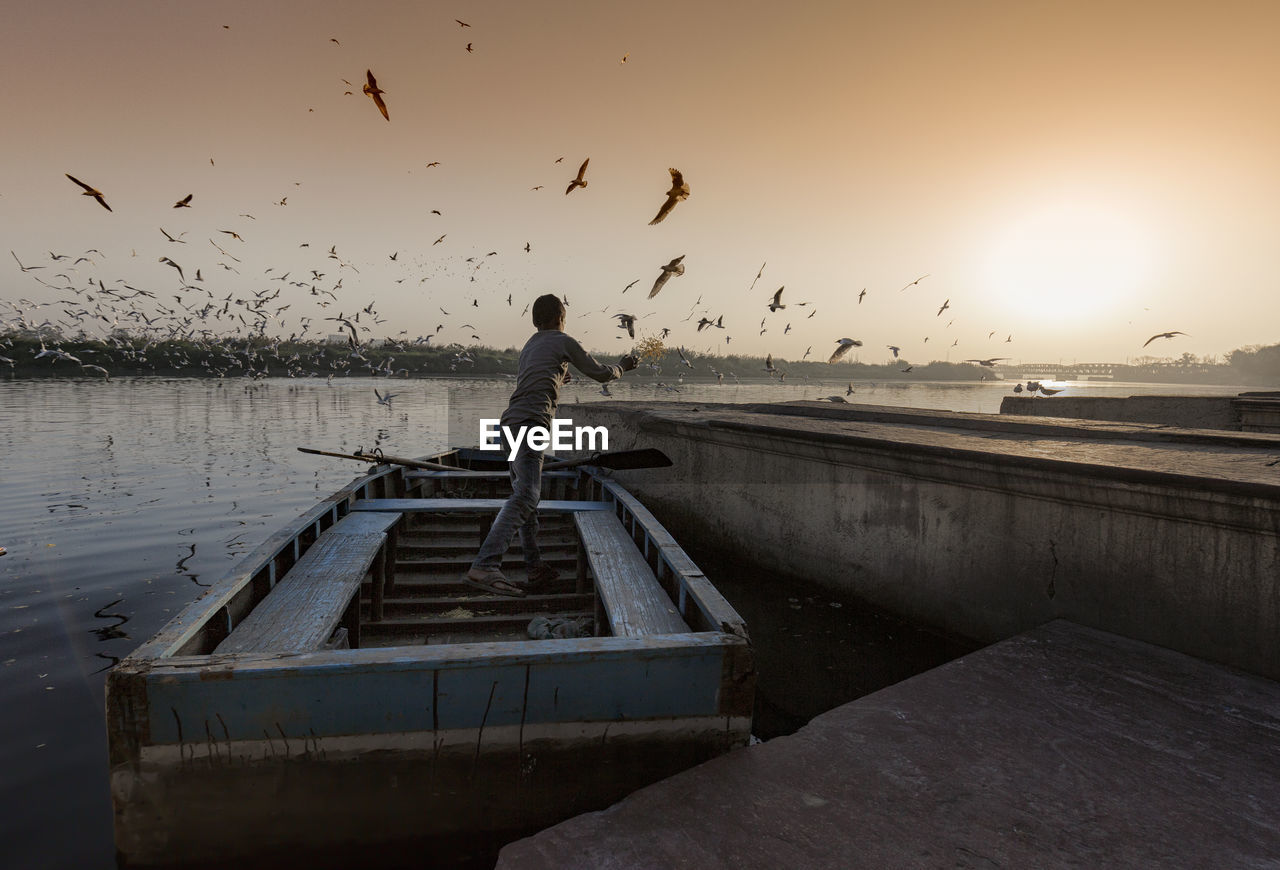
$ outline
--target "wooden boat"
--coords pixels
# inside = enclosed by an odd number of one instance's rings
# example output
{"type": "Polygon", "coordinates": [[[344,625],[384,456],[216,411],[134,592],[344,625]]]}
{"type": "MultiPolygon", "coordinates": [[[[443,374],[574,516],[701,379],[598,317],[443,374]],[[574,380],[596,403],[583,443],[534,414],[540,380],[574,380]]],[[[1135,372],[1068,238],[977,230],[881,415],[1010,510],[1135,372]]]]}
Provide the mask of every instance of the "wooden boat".
{"type": "MultiPolygon", "coordinates": [[[[382,464],[326,499],[269,539],[110,673],[106,684],[110,774],[118,856],[125,865],[263,861],[306,854],[312,866],[332,861],[447,863],[446,855],[474,856],[579,813],[606,807],[631,791],[749,742],[755,679],[747,633],[741,618],[651,514],[618,483],[589,468],[545,473],[539,514],[544,558],[564,575],[542,594],[513,598],[483,594],[460,580],[509,488],[504,462],[470,449],[432,457],[455,471],[417,471],[382,464]],[[591,636],[533,640],[528,629],[538,615],[568,626],[595,621],[591,636]]],[[[508,553],[506,574],[520,578],[524,567],[508,553]]]]}

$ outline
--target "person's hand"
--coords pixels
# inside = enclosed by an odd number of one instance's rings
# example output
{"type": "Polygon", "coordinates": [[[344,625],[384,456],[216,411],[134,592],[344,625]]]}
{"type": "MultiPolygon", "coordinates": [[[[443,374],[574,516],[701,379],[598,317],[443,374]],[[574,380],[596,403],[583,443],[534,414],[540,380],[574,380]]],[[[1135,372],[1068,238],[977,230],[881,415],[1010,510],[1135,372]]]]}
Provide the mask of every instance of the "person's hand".
{"type": "Polygon", "coordinates": [[[628,354],[621,357],[619,361],[619,364],[623,371],[630,371],[636,369],[638,366],[638,360],[634,355],[628,354]]]}

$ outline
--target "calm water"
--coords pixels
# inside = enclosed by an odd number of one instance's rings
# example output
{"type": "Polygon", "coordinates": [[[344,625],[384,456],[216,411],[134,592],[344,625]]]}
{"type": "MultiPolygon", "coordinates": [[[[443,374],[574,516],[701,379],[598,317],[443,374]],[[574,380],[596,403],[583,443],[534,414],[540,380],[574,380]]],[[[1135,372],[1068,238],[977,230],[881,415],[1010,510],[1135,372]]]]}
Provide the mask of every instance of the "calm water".
{"type": "MultiPolygon", "coordinates": [[[[283,523],[363,471],[366,465],[299,454],[297,445],[341,451],[378,447],[391,454],[418,455],[477,441],[477,418],[500,414],[511,388],[510,380],[272,380],[257,382],[139,378],[130,380],[0,381],[0,545],[9,550],[0,562],[0,771],[0,836],[6,867],[115,867],[106,772],[103,674],[283,523]],[[397,393],[390,407],[375,402],[374,384],[397,393]]],[[[814,590],[740,581],[730,584],[728,571],[721,588],[748,619],[758,651],[763,704],[756,729],[767,736],[792,730],[817,713],[963,651],[963,647],[931,638],[894,618],[814,590]],[[793,658],[815,642],[828,652],[817,664],[793,658]]],[[[995,413],[1012,384],[857,384],[853,402],[995,413]]],[[[643,378],[612,386],[615,398],[742,402],[814,399],[843,390],[843,384],[684,385],[679,394],[658,390],[643,378]]],[[[1073,387],[1067,395],[1161,393],[1231,394],[1239,388],[1094,384],[1073,387]]],[[[567,386],[562,402],[601,400],[593,385],[567,386]]]]}

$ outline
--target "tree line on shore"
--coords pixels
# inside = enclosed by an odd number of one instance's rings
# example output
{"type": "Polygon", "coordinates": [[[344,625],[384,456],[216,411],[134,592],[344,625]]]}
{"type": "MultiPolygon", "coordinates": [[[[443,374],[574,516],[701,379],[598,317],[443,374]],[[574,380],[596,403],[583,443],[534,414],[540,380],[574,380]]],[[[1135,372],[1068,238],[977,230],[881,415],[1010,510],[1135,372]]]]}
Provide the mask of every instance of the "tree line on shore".
{"type": "MultiPolygon", "coordinates": [[[[151,375],[181,377],[297,377],[360,376],[391,377],[454,376],[515,376],[519,349],[453,345],[437,347],[420,341],[389,342],[355,347],[329,341],[280,340],[262,336],[203,339],[160,339],[118,331],[105,338],[13,330],[0,335],[0,372],[15,377],[95,377],[151,375]]],[[[772,359],[775,372],[768,372],[764,358],[748,355],[706,355],[667,347],[660,356],[646,361],[639,373],[674,379],[739,381],[772,378],[783,380],[996,380],[996,370],[966,362],[931,361],[923,364],[900,359],[880,364],[846,361],[772,359]]],[[[1229,353],[1223,361],[1186,354],[1177,359],[1144,358],[1113,369],[1114,380],[1230,384],[1259,384],[1280,380],[1280,349],[1280,345],[1243,347],[1229,353]]],[[[610,354],[597,354],[602,362],[612,362],[610,354]]]]}

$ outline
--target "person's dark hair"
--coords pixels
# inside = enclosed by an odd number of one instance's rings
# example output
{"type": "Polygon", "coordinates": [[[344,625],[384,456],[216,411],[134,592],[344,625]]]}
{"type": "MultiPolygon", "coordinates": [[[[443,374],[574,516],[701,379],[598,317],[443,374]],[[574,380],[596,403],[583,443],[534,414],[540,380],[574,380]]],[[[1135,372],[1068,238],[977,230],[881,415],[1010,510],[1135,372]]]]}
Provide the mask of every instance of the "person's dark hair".
{"type": "Polygon", "coordinates": [[[562,316],[565,312],[564,304],[559,297],[553,294],[546,294],[536,299],[532,307],[532,316],[533,324],[539,329],[555,328],[559,323],[562,316]]]}

